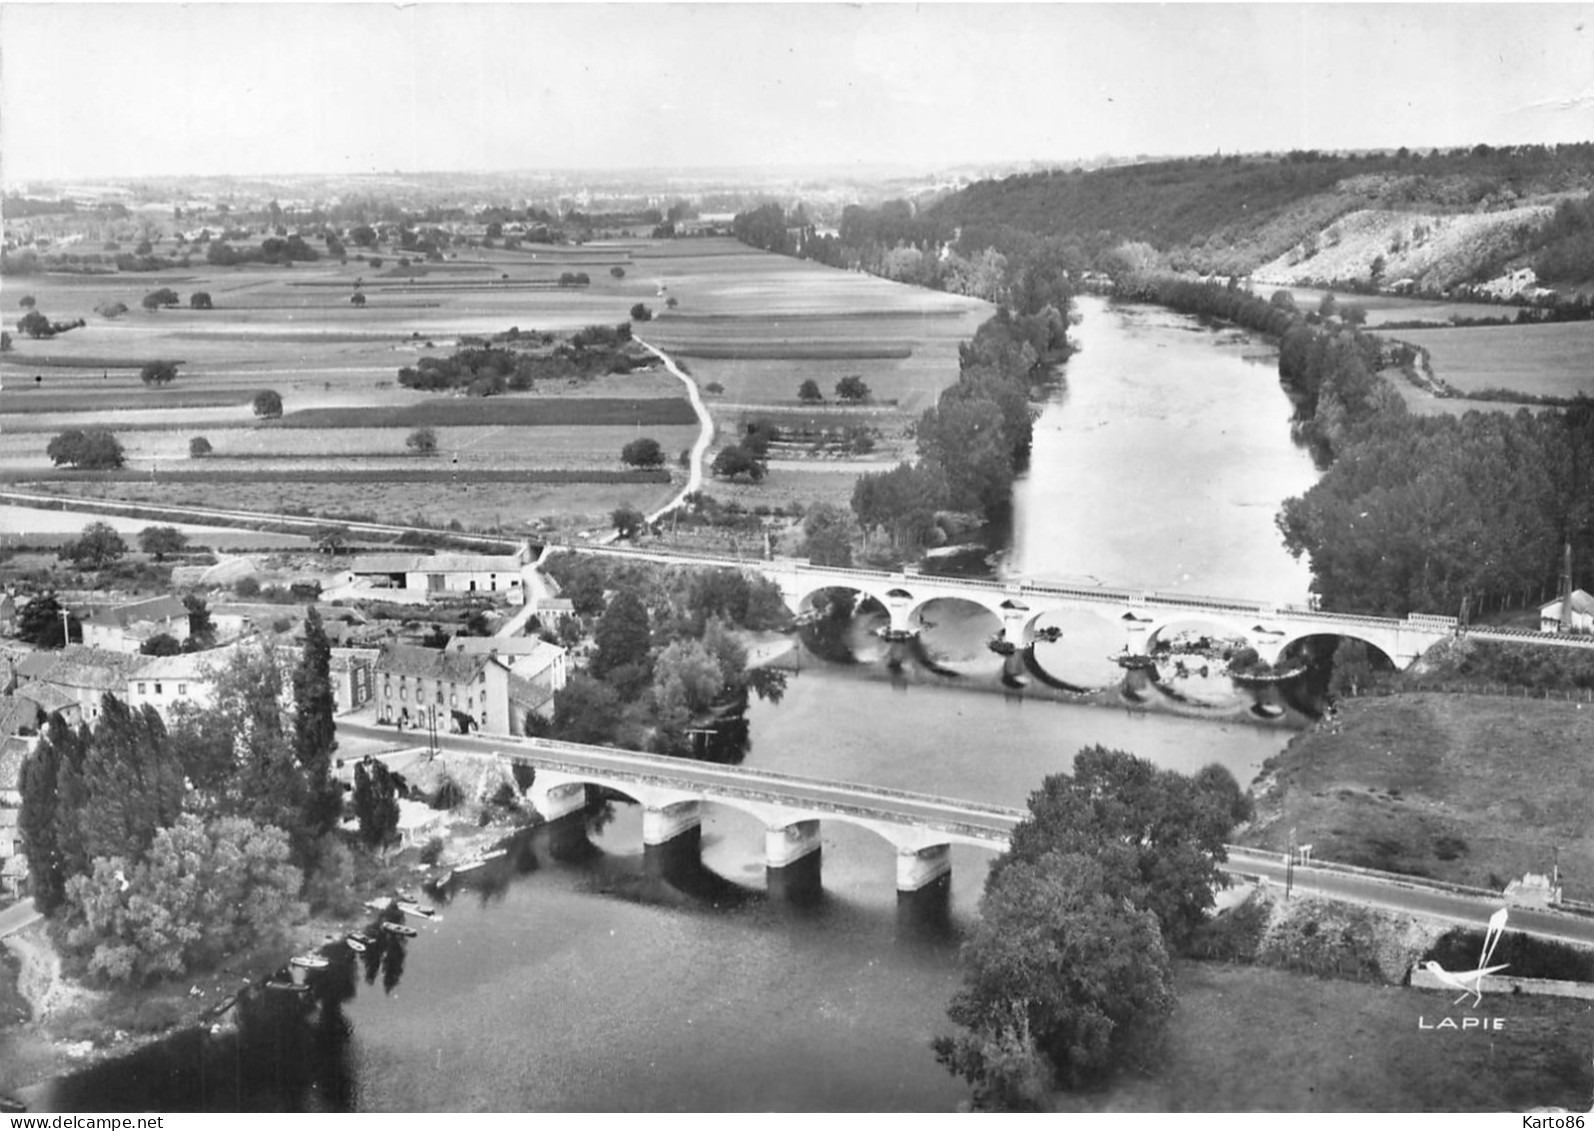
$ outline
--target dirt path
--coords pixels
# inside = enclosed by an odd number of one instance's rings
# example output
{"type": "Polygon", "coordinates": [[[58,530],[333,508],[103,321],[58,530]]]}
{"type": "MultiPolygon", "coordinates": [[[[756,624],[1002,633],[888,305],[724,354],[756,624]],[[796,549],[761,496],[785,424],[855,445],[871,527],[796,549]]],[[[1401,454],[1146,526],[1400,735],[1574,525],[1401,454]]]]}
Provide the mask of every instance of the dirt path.
{"type": "Polygon", "coordinates": [[[633,339],[660,359],[671,374],[683,382],[700,425],[699,435],[691,450],[688,482],[675,498],[657,511],[647,516],[648,523],[656,522],[658,518],[682,505],[687,496],[701,490],[703,477],[703,459],[713,438],[714,426],[696,383],[689,375],[682,371],[665,352],[639,338],[633,339]]]}

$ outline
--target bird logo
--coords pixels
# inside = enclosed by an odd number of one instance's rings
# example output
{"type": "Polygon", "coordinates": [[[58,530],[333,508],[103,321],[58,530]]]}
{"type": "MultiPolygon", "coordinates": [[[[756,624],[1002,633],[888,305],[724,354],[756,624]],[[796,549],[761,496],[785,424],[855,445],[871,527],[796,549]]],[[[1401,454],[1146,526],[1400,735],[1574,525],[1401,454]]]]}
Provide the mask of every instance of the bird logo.
{"type": "Polygon", "coordinates": [[[1506,968],[1508,964],[1492,966],[1488,965],[1504,931],[1508,916],[1507,908],[1501,908],[1490,918],[1477,970],[1454,972],[1445,970],[1438,962],[1430,960],[1424,963],[1425,968],[1444,985],[1461,990],[1461,994],[1452,1004],[1458,1004],[1470,995],[1474,998],[1473,1007],[1481,1004],[1483,978],[1506,968]]]}

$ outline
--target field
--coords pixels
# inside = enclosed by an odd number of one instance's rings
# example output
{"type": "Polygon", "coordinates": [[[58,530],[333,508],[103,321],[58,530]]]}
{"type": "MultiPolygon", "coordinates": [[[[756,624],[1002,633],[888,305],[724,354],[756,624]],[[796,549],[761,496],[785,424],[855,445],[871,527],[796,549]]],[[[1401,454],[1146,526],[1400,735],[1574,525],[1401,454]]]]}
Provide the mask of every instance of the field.
{"type": "Polygon", "coordinates": [[[1106,1092],[1065,1100],[1064,1110],[1127,1112],[1497,1112],[1556,1106],[1572,1112],[1589,1111],[1594,1088],[1589,1049],[1594,1046],[1594,1003],[1541,997],[1488,997],[1479,1013],[1504,1021],[1499,1033],[1424,1030],[1418,1021],[1463,1014],[1449,1008],[1453,995],[1310,976],[1257,967],[1183,962],[1176,965],[1177,1002],[1163,1055],[1146,1077],[1125,1079],[1106,1092]]]}
{"type": "Polygon", "coordinates": [[[377,249],[384,266],[327,260],[283,266],[194,267],[136,274],[34,276],[12,282],[54,321],[87,319],[87,326],[40,342],[17,335],[0,365],[0,477],[14,483],[48,480],[96,495],[404,518],[435,514],[467,524],[602,527],[615,505],[662,506],[685,479],[673,456],[691,446],[699,426],[680,382],[657,366],[580,382],[539,382],[533,391],[482,398],[410,390],[397,385],[398,368],[454,351],[461,335],[489,336],[508,330],[564,331],[625,321],[633,303],[646,303],[656,317],[634,325],[637,337],[671,353],[699,385],[724,386],[705,398],[723,445],[747,419],[767,412],[788,423],[869,424],[879,437],[876,451],[844,467],[799,450],[785,453],[762,487],[710,483],[710,491],[756,505],[847,498],[858,469],[889,466],[907,450],[906,427],[957,374],[957,348],[990,313],[987,304],[751,250],[729,239],[667,241],[625,240],[568,248],[462,249],[457,259],[400,268],[392,251],[377,249]],[[64,429],[92,425],[115,430],[137,475],[97,484],[52,468],[43,451],[48,438],[64,429]],[[611,483],[621,445],[651,435],[669,452],[672,484],[611,483]],[[142,310],[142,296],[160,287],[210,293],[215,308],[142,310]],[[137,368],[152,359],[181,360],[179,377],[166,388],[145,388],[137,368]],[[873,393],[868,405],[843,407],[833,400],[836,381],[857,373],[873,393]],[[267,423],[253,416],[252,398],[265,388],[282,396],[284,417],[267,423]],[[437,455],[418,458],[404,447],[409,432],[424,425],[438,432],[437,455]],[[819,411],[796,401],[797,387],[814,378],[828,399],[819,411]],[[215,459],[190,459],[187,444],[198,435],[212,443],[215,459]],[[558,275],[572,269],[589,273],[589,287],[558,287],[558,275]],[[131,309],[113,320],[96,314],[96,307],[119,300],[131,309]],[[584,483],[527,483],[557,470],[584,483]],[[323,472],[325,491],[295,480],[323,472]]]}
{"type": "Polygon", "coordinates": [[[1568,397],[1581,393],[1594,395],[1594,321],[1534,325],[1518,325],[1425,330],[1391,331],[1391,336],[1428,349],[1434,374],[1454,387],[1469,392],[1498,387],[1528,394],[1568,397]]]}
{"type": "Polygon", "coordinates": [[[1548,873],[1559,855],[1567,899],[1594,899],[1594,825],[1590,825],[1588,799],[1594,792],[1594,715],[1585,704],[1422,692],[1346,701],[1335,724],[1296,736],[1282,754],[1270,760],[1258,785],[1258,819],[1240,843],[1284,851],[1291,829],[1323,859],[1495,889],[1527,872],[1548,873]]]}

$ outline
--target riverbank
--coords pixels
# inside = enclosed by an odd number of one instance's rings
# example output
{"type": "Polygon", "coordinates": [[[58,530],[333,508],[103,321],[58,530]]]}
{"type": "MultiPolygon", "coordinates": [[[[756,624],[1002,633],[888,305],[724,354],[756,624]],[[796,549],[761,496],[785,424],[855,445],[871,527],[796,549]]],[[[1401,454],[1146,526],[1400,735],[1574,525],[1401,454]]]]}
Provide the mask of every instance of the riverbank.
{"type": "MultiPolygon", "coordinates": [[[[410,847],[386,859],[359,857],[351,888],[330,907],[291,927],[285,936],[228,957],[217,967],[146,987],[94,990],[68,978],[44,922],[37,923],[4,939],[6,963],[0,974],[0,1095],[16,1094],[54,1077],[122,1056],[209,1020],[209,1015],[243,990],[263,985],[286,967],[288,957],[335,943],[372,917],[364,911],[363,900],[417,887],[439,869],[422,862],[420,848],[410,847]]],[[[486,825],[463,819],[448,826],[443,860],[462,860],[514,836],[524,825],[507,816],[486,825]]]]}
{"type": "Polygon", "coordinates": [[[1334,718],[1294,737],[1283,752],[1268,761],[1255,789],[1258,815],[1238,843],[1280,851],[1287,850],[1292,830],[1297,844],[1310,844],[1321,859],[1498,890],[1527,872],[1549,874],[1558,860],[1567,899],[1594,898],[1594,826],[1588,822],[1588,798],[1594,794],[1594,766],[1587,754],[1594,746],[1594,711],[1576,703],[1434,693],[1345,700],[1334,718]]]}

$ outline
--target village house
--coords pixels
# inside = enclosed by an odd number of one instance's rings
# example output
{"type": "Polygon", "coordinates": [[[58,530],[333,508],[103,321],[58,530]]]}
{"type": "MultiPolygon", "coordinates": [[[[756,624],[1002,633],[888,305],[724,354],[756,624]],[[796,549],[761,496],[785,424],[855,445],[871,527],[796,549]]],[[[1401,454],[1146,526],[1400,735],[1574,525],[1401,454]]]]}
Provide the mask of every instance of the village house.
{"type": "Polygon", "coordinates": [[[18,694],[30,693],[29,682],[35,682],[53,687],[77,705],[82,720],[92,724],[99,718],[102,698],[107,693],[120,697],[126,696],[131,676],[153,659],[149,657],[78,644],[69,646],[58,652],[41,652],[25,658],[17,667],[19,678],[18,694]]]}
{"type": "MultiPolygon", "coordinates": [[[[1573,632],[1586,633],[1594,632],[1594,597],[1582,589],[1576,589],[1570,595],[1570,617],[1569,630],[1573,632]]],[[[1560,622],[1562,610],[1562,602],[1558,599],[1540,608],[1540,632],[1556,632],[1560,630],[1560,622]]]]}
{"type": "Polygon", "coordinates": [[[528,545],[522,544],[513,555],[463,554],[375,554],[356,557],[348,571],[334,579],[334,587],[352,585],[368,588],[402,590],[409,594],[430,597],[461,594],[488,594],[505,596],[512,604],[522,603],[527,586],[526,576],[532,569],[533,558],[528,545]]]}
{"type": "Polygon", "coordinates": [[[532,706],[524,689],[512,696],[510,668],[500,659],[489,654],[472,655],[394,643],[382,648],[373,665],[378,720],[405,728],[430,729],[433,725],[440,733],[459,733],[474,730],[496,734],[523,734],[524,711],[532,706]]]}
{"type": "Polygon", "coordinates": [[[551,719],[554,695],[565,686],[568,679],[568,654],[566,649],[536,637],[488,637],[456,636],[447,644],[445,651],[458,654],[495,657],[511,671],[510,698],[522,720],[527,709],[551,719]]]}
{"type": "Polygon", "coordinates": [[[335,713],[342,714],[358,709],[372,698],[374,683],[374,665],[380,649],[370,648],[335,648],[331,649],[329,666],[336,704],[335,713]]]}
{"type": "Polygon", "coordinates": [[[133,603],[98,609],[83,622],[83,644],[120,652],[135,653],[151,638],[164,633],[181,643],[189,637],[189,610],[179,598],[170,595],[133,603]]]}
{"type": "Polygon", "coordinates": [[[239,646],[235,645],[206,651],[146,658],[144,664],[129,672],[119,696],[133,709],[150,706],[167,722],[171,722],[171,711],[179,703],[188,703],[197,708],[207,708],[215,704],[216,679],[231,661],[239,646]]]}

